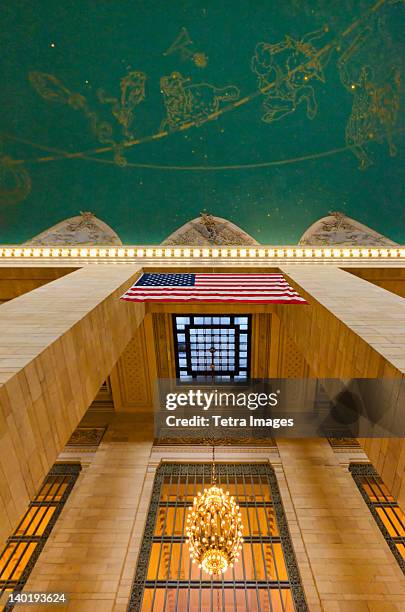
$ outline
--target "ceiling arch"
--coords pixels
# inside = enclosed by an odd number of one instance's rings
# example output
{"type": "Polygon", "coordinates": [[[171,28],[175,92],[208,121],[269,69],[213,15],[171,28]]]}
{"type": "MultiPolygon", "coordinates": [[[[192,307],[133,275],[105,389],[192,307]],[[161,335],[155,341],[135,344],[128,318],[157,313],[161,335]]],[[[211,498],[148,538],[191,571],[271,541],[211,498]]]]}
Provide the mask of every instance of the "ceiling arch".
{"type": "Polygon", "coordinates": [[[255,245],[259,244],[255,239],[237,225],[226,219],[210,215],[211,214],[201,213],[200,217],[191,220],[176,230],[165,239],[162,244],[167,245],[228,245],[232,244],[245,245],[255,245]]]}
{"type": "Polygon", "coordinates": [[[64,220],[51,227],[29,240],[24,244],[36,245],[40,246],[51,245],[69,244],[76,245],[121,245],[122,243],[119,237],[113,229],[103,221],[99,219],[91,212],[81,212],[81,214],[64,220]]]}
{"type": "Polygon", "coordinates": [[[304,232],[299,241],[299,245],[336,245],[391,246],[397,244],[385,236],[340,212],[330,212],[328,216],[323,217],[315,222],[304,232]]]}

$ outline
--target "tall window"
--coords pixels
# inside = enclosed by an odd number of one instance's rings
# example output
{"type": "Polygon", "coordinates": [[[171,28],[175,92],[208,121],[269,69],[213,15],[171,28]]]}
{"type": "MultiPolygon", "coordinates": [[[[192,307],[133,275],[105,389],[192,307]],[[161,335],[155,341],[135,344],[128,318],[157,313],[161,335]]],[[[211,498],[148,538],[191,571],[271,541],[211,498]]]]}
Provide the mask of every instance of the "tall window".
{"type": "MultiPolygon", "coordinates": [[[[79,474],[81,467],[80,463],[61,463],[54,465],[48,474],[35,498],[30,504],[28,509],[12,536],[8,538],[6,545],[0,556],[0,600],[3,604],[5,599],[12,591],[17,592],[22,590],[69,495],[79,474]]],[[[13,606],[6,606],[7,611],[13,606]]]]}
{"type": "Polygon", "coordinates": [[[240,316],[228,315],[181,316],[173,315],[173,321],[175,341],[176,370],[177,377],[183,380],[204,379],[214,376],[216,380],[246,380],[249,376],[250,339],[251,333],[251,319],[249,315],[240,316]]]}
{"type": "Polygon", "coordinates": [[[361,493],[403,572],[405,573],[405,516],[401,509],[372,465],[367,463],[363,464],[353,463],[349,467],[353,477],[361,493]]]}
{"type": "Polygon", "coordinates": [[[239,562],[220,576],[210,577],[191,562],[185,536],[186,514],[198,492],[211,484],[211,464],[186,464],[164,463],[157,470],[128,610],[135,612],[165,612],[177,610],[195,612],[239,611],[306,612],[307,608],[274,470],[269,464],[215,464],[220,486],[234,496],[241,510],[244,529],[244,541],[239,562]]]}

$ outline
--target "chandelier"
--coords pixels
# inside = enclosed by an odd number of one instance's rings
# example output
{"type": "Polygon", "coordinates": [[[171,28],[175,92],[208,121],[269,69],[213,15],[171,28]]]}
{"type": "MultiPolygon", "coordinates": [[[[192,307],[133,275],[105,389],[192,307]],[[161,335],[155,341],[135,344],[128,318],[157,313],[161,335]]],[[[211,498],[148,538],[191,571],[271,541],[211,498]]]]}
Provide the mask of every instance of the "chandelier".
{"type": "Polygon", "coordinates": [[[199,567],[211,575],[218,575],[233,567],[234,563],[238,561],[243,541],[242,535],[243,529],[241,514],[239,507],[228,491],[224,493],[223,489],[217,486],[216,481],[214,447],[213,448],[212,479],[212,485],[202,493],[198,492],[188,513],[186,531],[190,554],[193,563],[198,563],[199,567]]]}

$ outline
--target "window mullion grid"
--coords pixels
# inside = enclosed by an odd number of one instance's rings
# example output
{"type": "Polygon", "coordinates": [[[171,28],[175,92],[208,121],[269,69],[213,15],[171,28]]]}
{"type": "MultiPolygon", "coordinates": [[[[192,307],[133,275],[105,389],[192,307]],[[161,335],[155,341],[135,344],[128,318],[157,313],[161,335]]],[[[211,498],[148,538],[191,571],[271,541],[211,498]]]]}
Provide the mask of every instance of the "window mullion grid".
{"type": "MultiPolygon", "coordinates": [[[[199,607],[197,611],[202,612],[202,577],[203,579],[202,572],[202,568],[200,568],[200,574],[199,578],[200,582],[199,593],[199,601],[198,605],[199,607]]],[[[205,465],[203,465],[202,474],[202,490],[204,490],[205,486],[205,465]]]]}
{"type": "MultiPolygon", "coordinates": [[[[267,593],[270,607],[270,611],[273,612],[273,608],[271,595],[269,583],[269,579],[267,571],[267,566],[265,552],[265,547],[264,547],[262,531],[260,522],[258,509],[257,502],[257,498],[255,494],[255,489],[253,475],[251,471],[250,475],[252,491],[252,497],[253,497],[257,523],[258,527],[258,535],[259,535],[262,554],[264,571],[265,578],[267,585],[267,593]]],[[[264,505],[264,513],[267,514],[266,512],[267,508],[264,505]]],[[[269,530],[269,537],[271,541],[271,533],[269,530]]],[[[247,507],[247,512],[249,516],[249,510],[247,507]]],[[[260,475],[258,478],[260,479],[260,475]]]]}
{"type": "MultiPolygon", "coordinates": [[[[386,495],[378,482],[377,478],[373,477],[369,478],[367,475],[367,483],[374,492],[375,490],[371,485],[371,481],[379,491],[381,495],[384,499],[384,501],[379,501],[376,494],[376,502],[369,501],[374,505],[375,508],[381,507],[383,511],[384,515],[393,529],[399,536],[389,536],[393,538],[397,537],[401,537],[396,526],[386,510],[387,507],[393,508],[398,506],[398,504],[389,501],[386,495]]],[[[397,516],[397,521],[402,525],[400,520],[397,516]]]]}
{"type": "Polygon", "coordinates": [[[235,341],[234,348],[235,352],[234,359],[234,367],[235,373],[239,375],[241,367],[240,366],[240,327],[235,325],[235,341]]]}
{"type": "MultiPolygon", "coordinates": [[[[193,566],[193,562],[191,560],[191,556],[189,561],[188,568],[188,576],[187,599],[187,612],[190,610],[191,587],[191,574],[193,566]]],[[[193,496],[194,498],[197,494],[197,469],[195,465],[194,468],[194,477],[193,496]]],[[[187,468],[187,474],[189,473],[190,469],[191,468],[187,468]]],[[[187,478],[187,483],[188,481],[188,476],[187,478]]],[[[188,490],[188,485],[187,488],[188,490]]]]}
{"type": "MultiPolygon", "coordinates": [[[[51,470],[34,499],[29,505],[29,507],[13,535],[9,536],[1,557],[10,548],[10,554],[6,562],[1,571],[3,576],[11,563],[10,578],[3,580],[0,579],[0,595],[10,588],[21,591],[27,580],[32,568],[39,556],[48,537],[50,532],[53,527],[61,509],[66,501],[66,494],[69,494],[76,480],[75,472],[53,474],[51,470]],[[38,514],[41,508],[50,508],[54,508],[53,514],[45,526],[42,535],[27,535],[27,532],[38,514]],[[40,501],[39,497],[48,495],[47,491],[50,491],[58,476],[62,476],[61,481],[50,501],[40,501]],[[16,573],[22,560],[32,544],[36,544],[20,573],[19,577],[13,577],[16,573]],[[30,520],[22,535],[15,534],[26,519],[31,508],[37,508],[30,520]],[[60,501],[55,499],[65,481],[67,484],[65,495],[62,495],[60,501]],[[22,549],[16,561],[12,559],[19,546],[22,545],[22,549]]],[[[46,511],[38,525],[38,529],[46,516],[46,511]]]]}
{"type": "MultiPolygon", "coordinates": [[[[153,593],[151,605],[151,612],[153,612],[156,596],[157,585],[159,578],[160,565],[161,561],[163,546],[164,536],[166,528],[168,511],[169,506],[166,502],[165,506],[165,512],[163,524],[162,529],[162,540],[159,549],[159,553],[158,560],[156,568],[155,582],[153,590],[153,593]]],[[[169,501],[171,490],[173,475],[172,471],[170,474],[167,492],[167,501],[169,501]]],[[[160,502],[157,507],[160,508],[160,502]]],[[[164,479],[163,484],[164,486],[164,479]]]]}
{"type": "MultiPolygon", "coordinates": [[[[16,563],[14,565],[7,582],[11,582],[17,585],[23,578],[25,567],[23,570],[19,578],[12,579],[12,575],[18,570],[19,565],[24,557],[25,554],[28,550],[30,544],[35,543],[37,547],[42,542],[43,538],[39,537],[25,536],[25,533],[24,536],[11,536],[10,540],[16,544],[14,551],[18,549],[18,544],[25,544],[16,563]]],[[[11,554],[7,562],[3,568],[2,573],[5,571],[12,561],[13,554],[11,554]]],[[[51,489],[52,485],[56,480],[57,476],[52,475],[45,480],[51,480],[49,489],[51,489]]],[[[60,489],[65,480],[65,476],[64,474],[57,491],[59,492],[60,489]]],[[[47,503],[39,501],[40,507],[46,507],[47,503]]],[[[25,514],[20,524],[22,524],[29,510],[25,514]]],[[[52,500],[53,504],[58,503],[54,501],[55,493],[52,500]]],[[[31,518],[31,520],[29,524],[33,523],[31,518]]],[[[29,508],[33,507],[30,504],[29,508]]],[[[40,495],[38,494],[35,499],[40,495]]]]}
{"type": "MultiPolygon", "coordinates": [[[[179,562],[177,576],[177,580],[175,602],[175,611],[178,607],[179,587],[181,578],[181,572],[182,562],[183,550],[185,543],[185,536],[184,538],[185,530],[185,526],[187,511],[187,507],[185,504],[183,507],[183,515],[181,529],[182,542],[180,545],[179,558],[179,562]]],[[[187,469],[187,473],[185,477],[184,490],[184,500],[186,500],[188,491],[189,483],[189,473],[187,469]]],[[[192,562],[190,557],[189,564],[192,562]]],[[[190,575],[191,568],[189,568],[189,573],[190,575]]]]}
{"type": "MultiPolygon", "coordinates": [[[[193,368],[192,367],[192,354],[191,356],[192,348],[190,326],[186,325],[185,326],[185,331],[184,329],[185,337],[185,348],[187,368],[187,373],[192,372],[193,368]]],[[[177,359],[179,359],[179,357],[177,354],[177,359]]]]}
{"type": "MultiPolygon", "coordinates": [[[[221,577],[221,583],[222,603],[222,612],[226,612],[225,607],[225,598],[224,579],[224,575],[222,572],[221,577]]],[[[222,484],[221,475],[219,471],[217,475],[218,485],[221,489],[222,488],[222,484]]],[[[219,608],[218,611],[219,612],[219,608]]]]}
{"type": "MultiPolygon", "coordinates": [[[[171,580],[171,567],[173,548],[173,544],[175,535],[176,515],[177,517],[178,499],[179,495],[180,481],[181,478],[180,473],[177,476],[176,494],[175,499],[175,503],[173,515],[173,527],[170,542],[168,559],[167,574],[167,580],[171,580]]],[[[165,591],[164,600],[163,612],[165,612],[167,603],[168,590],[166,587],[165,591]]],[[[180,543],[180,550],[182,546],[180,543]]],[[[163,548],[163,542],[162,545],[163,548]]]]}
{"type": "MultiPolygon", "coordinates": [[[[245,546],[242,545],[241,555],[240,556],[242,560],[242,566],[243,578],[245,585],[247,581],[246,576],[245,553],[245,546]]],[[[235,496],[237,503],[239,502],[237,476],[235,472],[234,474],[235,496]]],[[[248,595],[248,591],[246,587],[245,586],[244,593],[245,591],[245,596],[246,610],[250,609],[249,608],[248,595]]],[[[243,475],[240,477],[243,478],[243,475]]]]}
{"type": "MultiPolygon", "coordinates": [[[[267,527],[270,543],[273,559],[278,589],[282,608],[282,612],[285,612],[284,602],[280,585],[280,580],[277,561],[274,549],[273,542],[273,538],[271,526],[268,516],[267,509],[270,508],[273,510],[274,519],[278,528],[277,522],[274,510],[273,501],[273,496],[271,487],[266,476],[266,482],[268,489],[270,492],[270,504],[267,504],[263,488],[262,475],[259,475],[260,491],[261,496],[263,500],[265,514],[267,527]]],[[[284,551],[282,551],[283,556],[284,558],[284,551]]],[[[280,543],[281,545],[281,538],[280,543]]]]}
{"type": "MultiPolygon", "coordinates": [[[[234,606],[234,608],[235,612],[238,610],[237,605],[236,585],[235,570],[235,566],[233,566],[232,569],[233,592],[234,606]]],[[[230,488],[229,477],[229,473],[230,472],[226,471],[226,476],[227,486],[228,492],[230,488]]],[[[246,589],[244,589],[245,591],[246,593],[246,589]]],[[[247,606],[247,602],[246,600],[246,604],[247,606]]]]}
{"type": "MultiPolygon", "coordinates": [[[[252,561],[254,575],[254,579],[256,587],[256,594],[258,607],[258,611],[261,612],[260,596],[258,586],[258,578],[256,564],[254,545],[251,536],[250,539],[250,545],[251,549],[252,561]]],[[[244,497],[246,502],[248,501],[248,497],[246,483],[246,477],[243,472],[242,477],[244,497]]],[[[253,534],[250,517],[249,509],[248,507],[246,512],[247,516],[249,535],[252,536],[253,534]]],[[[237,499],[237,504],[240,505],[239,496],[237,499]]]]}

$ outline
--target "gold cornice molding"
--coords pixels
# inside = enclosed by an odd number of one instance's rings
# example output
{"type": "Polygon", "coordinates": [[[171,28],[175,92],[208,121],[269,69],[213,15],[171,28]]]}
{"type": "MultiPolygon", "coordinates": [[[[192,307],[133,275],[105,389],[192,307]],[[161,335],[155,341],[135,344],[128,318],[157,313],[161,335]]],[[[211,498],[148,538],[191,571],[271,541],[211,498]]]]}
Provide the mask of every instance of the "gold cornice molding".
{"type": "Polygon", "coordinates": [[[30,264],[75,264],[79,266],[92,263],[137,263],[145,266],[152,265],[168,267],[167,265],[180,266],[207,265],[207,263],[220,267],[228,265],[265,266],[289,263],[320,263],[336,265],[361,265],[367,263],[384,263],[384,265],[403,265],[405,261],[405,246],[385,247],[363,246],[328,247],[310,246],[278,246],[264,245],[249,247],[243,246],[177,247],[147,246],[118,246],[77,247],[72,245],[60,246],[32,247],[17,245],[0,245],[0,265],[18,262],[23,265],[30,264]]]}

